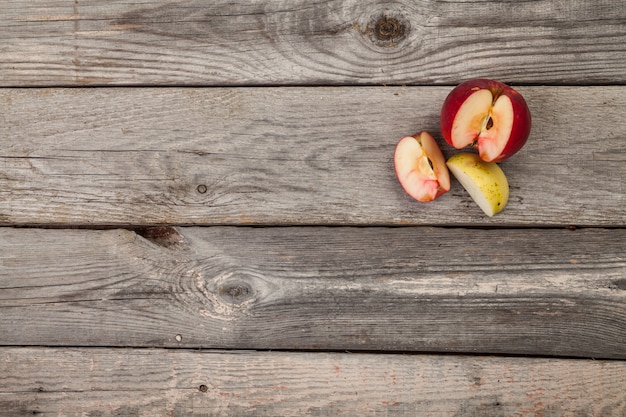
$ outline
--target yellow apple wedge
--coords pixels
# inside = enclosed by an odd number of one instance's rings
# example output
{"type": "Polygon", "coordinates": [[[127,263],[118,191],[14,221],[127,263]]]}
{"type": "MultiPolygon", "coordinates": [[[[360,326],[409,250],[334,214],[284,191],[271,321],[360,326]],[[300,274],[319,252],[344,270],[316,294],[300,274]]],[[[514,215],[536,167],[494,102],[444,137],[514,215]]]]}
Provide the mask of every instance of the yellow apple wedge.
{"type": "Polygon", "coordinates": [[[448,169],[467,191],[473,199],[487,216],[491,217],[504,209],[508,201],[509,195],[509,187],[507,179],[501,168],[494,162],[486,162],[481,159],[478,154],[470,153],[459,153],[449,158],[447,162],[448,169]]]}

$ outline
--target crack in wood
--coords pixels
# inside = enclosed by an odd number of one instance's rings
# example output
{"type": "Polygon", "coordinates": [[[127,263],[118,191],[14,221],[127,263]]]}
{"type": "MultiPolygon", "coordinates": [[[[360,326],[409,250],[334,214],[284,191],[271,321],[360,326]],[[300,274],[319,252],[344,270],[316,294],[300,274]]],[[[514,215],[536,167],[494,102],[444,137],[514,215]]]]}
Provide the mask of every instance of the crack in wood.
{"type": "Polygon", "coordinates": [[[136,234],[162,247],[169,248],[180,244],[184,242],[184,237],[179,233],[175,227],[167,226],[156,226],[152,227],[148,227],[133,229],[136,234]]]}

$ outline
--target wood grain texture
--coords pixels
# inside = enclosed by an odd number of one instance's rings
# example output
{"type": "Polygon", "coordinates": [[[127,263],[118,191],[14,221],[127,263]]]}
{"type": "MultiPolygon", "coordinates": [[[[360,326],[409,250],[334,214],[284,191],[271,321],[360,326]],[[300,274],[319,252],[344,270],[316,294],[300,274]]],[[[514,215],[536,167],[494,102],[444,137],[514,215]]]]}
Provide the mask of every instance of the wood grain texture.
{"type": "Polygon", "coordinates": [[[0,93],[0,225],[112,225],[145,224],[223,225],[227,224],[286,225],[335,224],[352,225],[564,225],[623,226],[626,222],[625,198],[626,124],[626,87],[520,87],[533,113],[533,129],[527,146],[502,166],[509,179],[512,194],[506,210],[491,219],[485,216],[456,181],[451,191],[432,204],[417,203],[405,194],[397,181],[393,166],[393,151],[399,138],[425,129],[434,133],[448,157],[455,152],[439,137],[439,109],[450,87],[296,87],[288,88],[183,88],[3,89],[0,93]]]}
{"type": "Polygon", "coordinates": [[[0,229],[0,344],[5,345],[178,347],[203,348],[461,352],[626,358],[626,229],[541,230],[533,229],[491,230],[440,228],[274,228],[210,227],[96,231],[76,230],[0,229]]]}
{"type": "Polygon", "coordinates": [[[189,0],[140,2],[83,0],[37,1],[18,0],[0,2],[0,86],[117,85],[173,85],[397,84],[456,83],[463,79],[484,76],[517,83],[600,84],[626,82],[626,4],[621,0],[572,1],[546,0],[523,2],[482,1],[479,8],[472,1],[423,1],[343,0],[308,1],[260,0],[243,2],[189,0]]]}
{"type": "Polygon", "coordinates": [[[623,416],[626,412],[626,361],[557,360],[522,358],[350,354],[246,352],[210,352],[177,350],[2,348],[0,352],[0,403],[5,417],[48,416],[135,416],[139,417],[262,416],[501,416],[623,416]]]}

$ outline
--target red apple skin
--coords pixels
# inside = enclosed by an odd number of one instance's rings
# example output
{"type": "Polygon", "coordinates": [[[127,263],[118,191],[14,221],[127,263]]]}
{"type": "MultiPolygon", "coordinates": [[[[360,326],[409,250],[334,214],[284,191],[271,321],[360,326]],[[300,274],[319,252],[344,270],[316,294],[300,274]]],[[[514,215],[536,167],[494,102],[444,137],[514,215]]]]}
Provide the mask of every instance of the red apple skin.
{"type": "Polygon", "coordinates": [[[526,102],[522,95],[508,85],[498,81],[478,78],[466,81],[460,84],[449,93],[442,106],[440,118],[440,125],[442,134],[447,143],[458,149],[468,146],[473,146],[477,148],[482,159],[488,162],[499,162],[508,159],[520,150],[525,144],[530,134],[531,126],[531,114],[526,102]],[[452,126],[458,111],[470,95],[481,89],[489,90],[494,98],[493,102],[502,95],[507,96],[511,102],[513,110],[513,125],[507,143],[498,155],[490,157],[486,156],[485,152],[481,152],[481,137],[476,137],[473,143],[468,143],[461,146],[455,146],[452,136],[452,126]]]}

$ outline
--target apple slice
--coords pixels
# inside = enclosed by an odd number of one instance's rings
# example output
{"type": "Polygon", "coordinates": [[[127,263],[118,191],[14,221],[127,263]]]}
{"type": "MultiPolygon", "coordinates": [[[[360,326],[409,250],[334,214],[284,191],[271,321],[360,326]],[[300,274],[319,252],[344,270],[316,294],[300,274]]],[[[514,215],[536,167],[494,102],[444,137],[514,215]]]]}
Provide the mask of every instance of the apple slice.
{"type": "Polygon", "coordinates": [[[481,159],[490,162],[497,162],[505,160],[520,150],[526,142],[529,136],[531,127],[531,118],[530,111],[523,97],[515,90],[502,82],[486,79],[474,79],[462,83],[453,89],[447,97],[442,107],[440,120],[442,135],[448,143],[458,149],[470,146],[477,148],[481,159]]]}
{"type": "Polygon", "coordinates": [[[394,161],[396,175],[402,187],[410,196],[419,201],[424,202],[432,201],[446,192],[450,189],[450,179],[444,156],[433,137],[428,132],[422,132],[417,135],[404,137],[398,143],[395,150],[394,161]]]}
{"type": "Polygon", "coordinates": [[[450,171],[466,190],[486,215],[491,217],[504,209],[508,201],[509,193],[509,187],[507,179],[503,171],[495,162],[489,162],[483,161],[476,153],[459,153],[448,159],[447,164],[450,171]]]}

